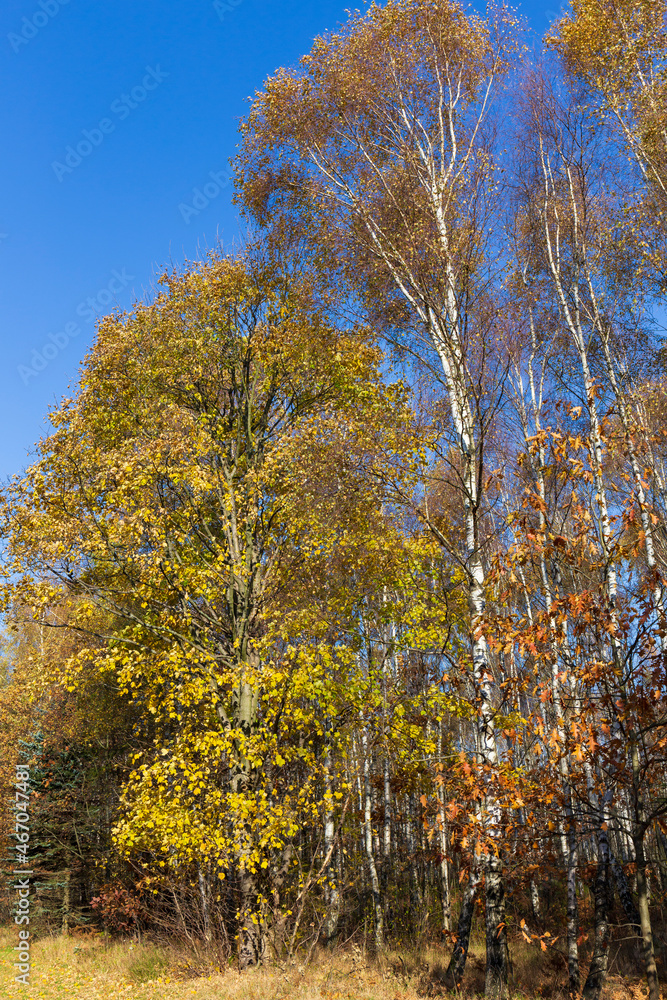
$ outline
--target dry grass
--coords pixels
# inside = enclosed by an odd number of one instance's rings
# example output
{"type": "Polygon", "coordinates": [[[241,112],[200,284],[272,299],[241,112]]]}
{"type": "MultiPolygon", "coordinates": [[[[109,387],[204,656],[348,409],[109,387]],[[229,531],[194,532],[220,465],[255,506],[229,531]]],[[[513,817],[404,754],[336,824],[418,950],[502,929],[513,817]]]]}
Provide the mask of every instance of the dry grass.
{"type": "MultiPolygon", "coordinates": [[[[131,998],[135,1000],[315,1000],[413,1000],[427,996],[447,996],[440,983],[446,960],[443,950],[430,946],[416,954],[388,952],[379,963],[367,960],[358,947],[332,954],[321,952],[307,969],[297,964],[289,967],[269,966],[242,974],[232,969],[219,970],[175,949],[121,942],[106,944],[102,938],[49,937],[33,944],[31,980],[28,988],[14,981],[13,948],[16,943],[15,927],[0,930],[0,997],[81,1000],[131,998]]],[[[517,942],[513,948],[517,1000],[561,996],[564,983],[560,958],[553,954],[545,966],[544,955],[517,942]]],[[[483,990],[484,972],[483,945],[473,944],[468,964],[464,996],[479,995],[483,990]]],[[[642,1000],[647,991],[638,980],[626,982],[613,976],[605,992],[607,1000],[642,1000]]]]}

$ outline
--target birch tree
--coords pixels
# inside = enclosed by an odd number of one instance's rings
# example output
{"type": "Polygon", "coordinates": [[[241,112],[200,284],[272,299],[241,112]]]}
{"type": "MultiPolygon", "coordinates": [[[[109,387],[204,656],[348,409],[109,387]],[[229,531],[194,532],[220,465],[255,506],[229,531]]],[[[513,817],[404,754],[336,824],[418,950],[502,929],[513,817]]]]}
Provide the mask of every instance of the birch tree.
{"type": "MultiPolygon", "coordinates": [[[[238,164],[243,174],[240,198],[259,221],[290,210],[308,218],[327,262],[337,255],[360,300],[377,315],[391,315],[391,306],[408,317],[412,337],[401,343],[418,359],[436,358],[450,417],[449,439],[458,462],[458,491],[465,524],[465,542],[459,554],[470,608],[470,643],[472,674],[477,700],[479,750],[485,767],[493,772],[498,762],[494,725],[494,677],[482,624],[485,605],[485,555],[480,520],[484,512],[485,436],[504,381],[492,368],[496,308],[490,300],[490,279],[496,262],[489,232],[493,217],[497,181],[492,152],[490,110],[494,95],[517,52],[513,21],[506,13],[492,11],[487,21],[466,14],[456,5],[443,0],[435,4],[407,2],[371,7],[366,15],[353,17],[342,33],[317,41],[295,72],[280,71],[257,97],[243,129],[244,149],[238,164]]],[[[500,833],[500,809],[492,794],[484,804],[486,829],[485,868],[487,939],[487,995],[505,994],[507,976],[502,863],[496,842],[500,833]]]]}

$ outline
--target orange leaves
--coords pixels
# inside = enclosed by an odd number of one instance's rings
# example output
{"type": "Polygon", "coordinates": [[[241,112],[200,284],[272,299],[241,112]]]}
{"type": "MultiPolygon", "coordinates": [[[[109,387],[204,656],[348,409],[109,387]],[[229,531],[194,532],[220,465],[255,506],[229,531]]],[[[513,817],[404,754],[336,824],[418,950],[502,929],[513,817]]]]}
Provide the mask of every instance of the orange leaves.
{"type": "Polygon", "coordinates": [[[549,932],[545,932],[540,935],[530,932],[526,920],[522,918],[519,925],[522,937],[527,943],[532,944],[539,941],[541,951],[546,952],[549,947],[553,947],[561,936],[555,937],[549,932]]]}
{"type": "Polygon", "coordinates": [[[461,812],[461,806],[459,802],[455,800],[450,800],[446,805],[446,813],[447,819],[451,822],[455,821],[461,812]]]}
{"type": "Polygon", "coordinates": [[[526,494],[524,502],[527,505],[543,514],[547,514],[547,508],[545,503],[539,495],[532,492],[526,494]]]}

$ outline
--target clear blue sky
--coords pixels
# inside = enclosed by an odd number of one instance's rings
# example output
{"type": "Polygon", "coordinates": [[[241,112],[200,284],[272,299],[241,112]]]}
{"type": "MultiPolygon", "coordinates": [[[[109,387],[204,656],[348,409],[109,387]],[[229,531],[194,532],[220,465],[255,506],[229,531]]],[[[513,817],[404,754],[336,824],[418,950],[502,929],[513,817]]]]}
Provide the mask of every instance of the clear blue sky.
{"type": "MultiPolygon", "coordinates": [[[[344,22],[347,3],[334,0],[216,0],[113,0],[4,0],[0,14],[0,126],[4,151],[0,166],[0,473],[2,479],[24,468],[36,440],[46,431],[45,413],[76,381],[79,364],[94,335],[94,315],[130,305],[136,296],[150,295],[154,279],[165,264],[194,258],[221,238],[226,245],[239,238],[239,226],[224,172],[236,148],[238,122],[248,109],[248,98],[278,66],[294,64],[315,36],[344,22]]],[[[520,10],[541,34],[556,11],[533,2],[520,10]]]]}

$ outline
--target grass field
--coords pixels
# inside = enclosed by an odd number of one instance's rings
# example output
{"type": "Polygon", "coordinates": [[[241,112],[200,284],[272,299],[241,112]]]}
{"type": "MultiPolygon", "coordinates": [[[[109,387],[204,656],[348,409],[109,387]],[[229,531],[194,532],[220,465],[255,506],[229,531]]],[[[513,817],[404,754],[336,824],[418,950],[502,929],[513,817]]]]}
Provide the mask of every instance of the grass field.
{"type": "MultiPolygon", "coordinates": [[[[15,927],[0,929],[0,997],[48,1000],[118,1000],[125,997],[134,1000],[274,1000],[415,1000],[419,997],[445,995],[438,982],[446,957],[442,950],[427,948],[418,956],[389,952],[379,963],[366,960],[359,949],[319,954],[307,969],[300,966],[281,967],[269,965],[240,975],[234,968],[221,971],[190,955],[149,944],[138,945],[127,942],[106,943],[102,938],[58,937],[41,939],[34,946],[29,987],[14,982],[15,927]]],[[[561,996],[560,957],[553,954],[553,976],[549,983],[536,979],[545,972],[541,955],[519,945],[513,949],[515,969],[519,969],[514,995],[522,1000],[561,996]]],[[[604,994],[610,1000],[639,1000],[647,995],[642,981],[612,974],[604,994]]],[[[483,991],[483,958],[481,945],[473,947],[469,958],[464,995],[472,996],[483,991]]]]}

